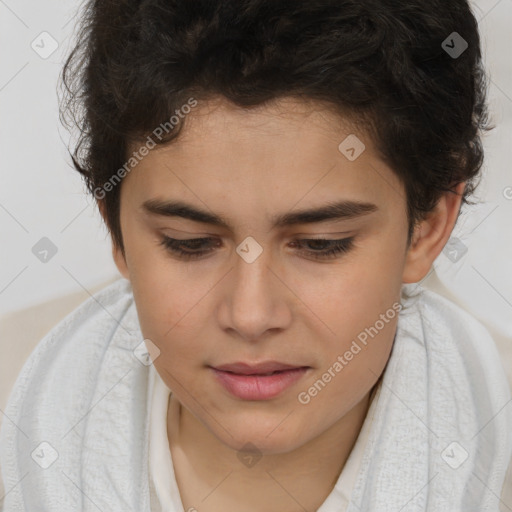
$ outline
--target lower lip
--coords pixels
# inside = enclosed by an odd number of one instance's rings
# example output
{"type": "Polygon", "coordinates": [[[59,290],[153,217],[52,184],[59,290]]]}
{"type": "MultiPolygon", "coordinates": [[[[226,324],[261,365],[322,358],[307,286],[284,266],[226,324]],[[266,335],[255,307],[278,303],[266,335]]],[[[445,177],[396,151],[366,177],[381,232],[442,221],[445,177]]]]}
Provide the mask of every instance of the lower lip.
{"type": "Polygon", "coordinates": [[[273,398],[277,396],[285,390],[290,387],[303,377],[309,368],[304,367],[295,369],[283,371],[270,376],[254,375],[242,375],[219,370],[212,368],[218,380],[230,393],[239,398],[246,400],[264,400],[273,398]]]}

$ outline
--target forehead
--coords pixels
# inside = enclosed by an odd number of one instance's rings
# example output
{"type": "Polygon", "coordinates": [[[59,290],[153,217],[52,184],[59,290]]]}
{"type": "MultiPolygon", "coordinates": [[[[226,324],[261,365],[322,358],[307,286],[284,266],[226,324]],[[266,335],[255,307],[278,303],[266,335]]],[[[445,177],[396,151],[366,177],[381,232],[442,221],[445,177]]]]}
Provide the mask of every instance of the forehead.
{"type": "Polygon", "coordinates": [[[244,109],[222,99],[198,104],[186,118],[185,125],[177,139],[164,146],[158,146],[149,152],[125,179],[130,197],[140,203],[153,198],[187,199],[187,202],[223,212],[230,205],[237,211],[254,211],[267,209],[267,214],[288,209],[299,203],[302,208],[345,199],[384,205],[388,201],[400,202],[404,200],[403,188],[396,175],[380,158],[371,139],[353,123],[330,110],[329,105],[286,98],[269,105],[244,109]]]}
{"type": "MultiPolygon", "coordinates": [[[[326,102],[299,99],[291,97],[283,97],[261,105],[242,107],[236,105],[222,97],[216,97],[200,102],[185,118],[186,127],[179,136],[181,144],[177,144],[177,149],[194,146],[201,147],[208,141],[214,144],[232,139],[235,134],[238,140],[248,139],[261,139],[279,137],[280,141],[288,143],[284,149],[299,145],[304,138],[309,138],[313,144],[318,137],[330,138],[334,144],[338,140],[340,133],[357,131],[361,139],[368,139],[361,129],[355,127],[356,121],[335,113],[334,106],[326,102]]],[[[272,149],[272,144],[267,144],[267,152],[272,149]]],[[[372,140],[367,140],[368,145],[372,145],[372,140]]]]}

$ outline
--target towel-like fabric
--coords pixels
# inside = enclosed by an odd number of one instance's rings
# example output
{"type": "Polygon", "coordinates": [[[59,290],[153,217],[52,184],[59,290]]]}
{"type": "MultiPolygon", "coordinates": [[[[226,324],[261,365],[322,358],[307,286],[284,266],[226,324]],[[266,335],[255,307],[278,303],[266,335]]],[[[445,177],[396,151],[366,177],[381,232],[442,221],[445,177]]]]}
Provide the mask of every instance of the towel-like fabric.
{"type": "MultiPolygon", "coordinates": [[[[0,433],[0,462],[6,495],[3,504],[5,512],[62,511],[119,511],[150,512],[148,457],[150,408],[154,382],[139,324],[130,283],[123,278],[102,290],[69,315],[41,340],[22,368],[9,398],[0,433]]],[[[362,428],[368,430],[368,437],[347,512],[498,512],[498,502],[507,467],[512,455],[512,416],[509,386],[492,338],[479,322],[447,299],[418,285],[405,285],[394,344],[380,385],[362,428]]],[[[335,489],[323,504],[335,499],[335,489]]]]}

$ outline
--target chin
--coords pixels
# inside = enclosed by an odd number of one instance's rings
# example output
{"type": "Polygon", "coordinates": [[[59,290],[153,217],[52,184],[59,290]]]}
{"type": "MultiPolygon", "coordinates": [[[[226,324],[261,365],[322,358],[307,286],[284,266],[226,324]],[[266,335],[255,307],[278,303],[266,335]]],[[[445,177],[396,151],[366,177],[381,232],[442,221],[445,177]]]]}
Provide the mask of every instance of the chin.
{"type": "Polygon", "coordinates": [[[222,430],[220,438],[217,434],[218,439],[224,444],[237,452],[254,451],[263,455],[274,455],[286,453],[298,448],[308,440],[304,439],[302,442],[292,433],[275,427],[280,424],[280,420],[273,423],[271,429],[266,425],[257,425],[255,421],[250,428],[242,427],[238,428],[232,425],[226,425],[226,430],[222,430]],[[226,431],[232,434],[231,437],[226,431]]]}

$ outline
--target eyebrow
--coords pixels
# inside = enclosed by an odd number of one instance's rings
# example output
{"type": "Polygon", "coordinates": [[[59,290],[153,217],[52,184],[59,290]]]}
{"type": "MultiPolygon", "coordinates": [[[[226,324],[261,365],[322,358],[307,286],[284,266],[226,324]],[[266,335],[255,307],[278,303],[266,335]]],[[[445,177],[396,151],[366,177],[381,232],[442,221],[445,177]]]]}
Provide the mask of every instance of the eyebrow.
{"type": "MultiPolygon", "coordinates": [[[[360,217],[378,211],[378,206],[372,203],[345,200],[337,202],[332,202],[316,208],[294,211],[276,215],[271,218],[272,229],[302,224],[310,224],[334,220],[346,220],[360,217]]],[[[229,222],[223,217],[198,208],[182,201],[164,201],[156,199],[151,199],[143,202],[142,207],[147,213],[168,217],[178,217],[231,230],[229,222]]]]}

